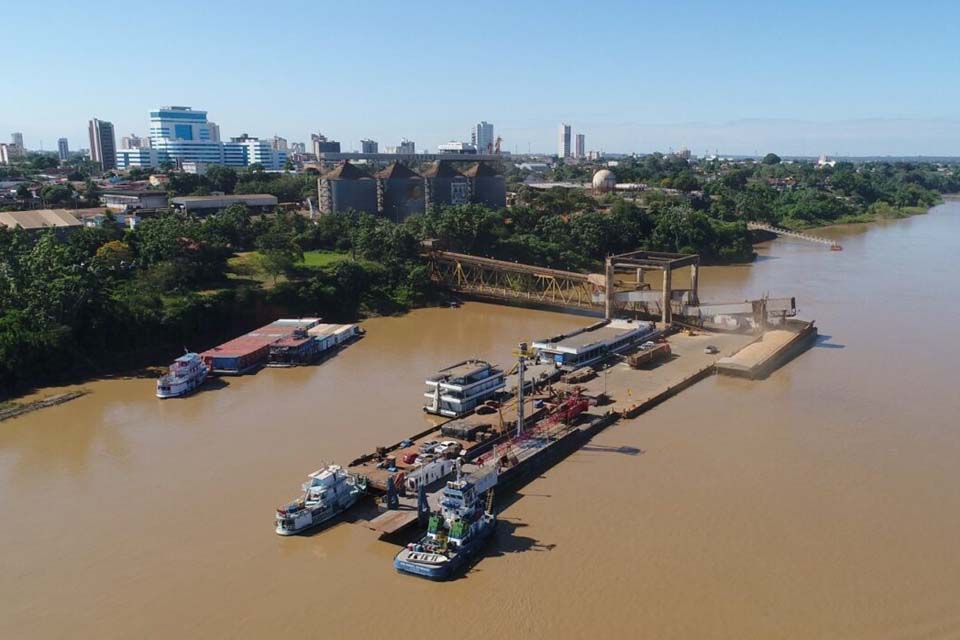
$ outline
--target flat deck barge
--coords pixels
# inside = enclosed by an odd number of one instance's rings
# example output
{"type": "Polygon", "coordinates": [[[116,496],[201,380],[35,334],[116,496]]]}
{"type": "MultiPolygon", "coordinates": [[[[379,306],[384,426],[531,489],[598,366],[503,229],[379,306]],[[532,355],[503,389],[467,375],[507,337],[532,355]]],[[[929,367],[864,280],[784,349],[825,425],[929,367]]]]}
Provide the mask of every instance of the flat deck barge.
{"type": "Polygon", "coordinates": [[[731,356],[722,358],[717,362],[717,371],[722,374],[753,379],[763,378],[810,347],[816,341],[817,331],[813,322],[790,320],[781,328],[768,331],[757,340],[731,356]]]}

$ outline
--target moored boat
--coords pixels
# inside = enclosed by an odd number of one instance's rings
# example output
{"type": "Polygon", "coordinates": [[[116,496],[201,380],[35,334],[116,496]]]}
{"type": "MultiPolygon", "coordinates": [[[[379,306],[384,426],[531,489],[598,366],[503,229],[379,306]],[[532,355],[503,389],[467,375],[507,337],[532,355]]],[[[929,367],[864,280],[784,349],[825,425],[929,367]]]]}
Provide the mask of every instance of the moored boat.
{"type": "Polygon", "coordinates": [[[175,360],[170,367],[169,372],[158,379],[156,385],[156,394],[158,398],[171,398],[186,395],[194,390],[205,382],[209,374],[209,368],[198,353],[188,353],[175,360]]]}
{"type": "Polygon", "coordinates": [[[397,554],[394,560],[394,566],[398,571],[440,581],[449,579],[465,568],[470,560],[477,556],[496,529],[496,516],[492,511],[492,491],[497,482],[497,471],[493,469],[461,478],[458,467],[458,477],[446,484],[440,504],[442,509],[430,515],[426,534],[418,542],[409,544],[397,554]],[[484,507],[485,496],[488,502],[484,507]]]}
{"type": "Polygon", "coordinates": [[[278,509],[275,518],[275,529],[277,534],[286,536],[295,534],[324,523],[345,511],[356,503],[366,490],[366,481],[363,476],[349,473],[338,465],[329,465],[309,475],[309,481],[302,485],[304,493],[301,497],[278,509]]]}

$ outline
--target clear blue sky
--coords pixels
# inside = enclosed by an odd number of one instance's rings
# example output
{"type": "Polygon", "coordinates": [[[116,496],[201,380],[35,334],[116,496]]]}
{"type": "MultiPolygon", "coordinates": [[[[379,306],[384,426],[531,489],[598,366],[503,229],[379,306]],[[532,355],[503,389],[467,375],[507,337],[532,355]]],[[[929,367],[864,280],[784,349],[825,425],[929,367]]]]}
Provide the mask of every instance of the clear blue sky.
{"type": "Polygon", "coordinates": [[[4,97],[0,104],[0,135],[22,130],[29,148],[55,148],[57,137],[68,136],[72,148],[87,147],[85,124],[91,116],[115,122],[118,134],[146,134],[149,109],[173,103],[207,109],[225,137],[247,133],[305,142],[318,130],[354,149],[363,136],[393,146],[404,135],[423,148],[467,137],[470,125],[482,119],[494,123],[508,150],[556,151],[557,123],[564,121],[586,135],[588,148],[617,152],[666,150],[686,146],[698,154],[719,149],[721,153],[960,155],[960,4],[944,2],[692,2],[384,2],[374,1],[249,2],[80,2],[53,0],[46,2],[8,2],[4,8],[4,97]]]}

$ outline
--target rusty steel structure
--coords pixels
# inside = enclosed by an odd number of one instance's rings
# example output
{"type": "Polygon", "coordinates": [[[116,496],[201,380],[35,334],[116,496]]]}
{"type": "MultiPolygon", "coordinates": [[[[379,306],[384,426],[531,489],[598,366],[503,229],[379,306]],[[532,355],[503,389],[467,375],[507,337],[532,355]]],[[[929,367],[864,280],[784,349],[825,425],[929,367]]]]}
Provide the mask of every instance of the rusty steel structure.
{"type": "Polygon", "coordinates": [[[699,255],[644,251],[636,251],[607,257],[602,274],[565,271],[440,250],[425,243],[425,256],[430,266],[431,279],[452,290],[473,297],[499,302],[513,302],[539,306],[602,312],[607,320],[624,315],[658,317],[665,326],[677,319],[687,324],[703,325],[719,316],[751,317],[755,327],[765,327],[768,317],[787,318],[796,315],[796,301],[792,298],[769,298],[723,303],[702,303],[699,297],[699,280],[700,260],[699,255]],[[673,287],[673,271],[689,268],[689,288],[673,287]],[[660,286],[652,289],[648,279],[660,286]]]}
{"type": "Polygon", "coordinates": [[[595,296],[602,292],[605,284],[602,276],[540,267],[452,252],[434,250],[426,253],[431,269],[431,277],[453,290],[474,296],[508,301],[513,300],[548,306],[596,310],[597,305],[595,296]]]}

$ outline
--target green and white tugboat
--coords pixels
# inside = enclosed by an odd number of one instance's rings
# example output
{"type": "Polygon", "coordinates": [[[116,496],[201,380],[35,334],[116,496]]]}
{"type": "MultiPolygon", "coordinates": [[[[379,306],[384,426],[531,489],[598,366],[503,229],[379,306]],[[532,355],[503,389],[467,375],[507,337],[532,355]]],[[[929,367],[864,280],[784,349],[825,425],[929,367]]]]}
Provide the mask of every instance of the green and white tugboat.
{"type": "Polygon", "coordinates": [[[411,543],[397,554],[393,564],[398,571],[440,581],[448,579],[467,566],[469,560],[477,555],[496,528],[496,516],[492,511],[493,490],[498,478],[496,470],[492,469],[462,477],[458,466],[457,479],[447,482],[440,503],[441,509],[430,515],[425,536],[415,543],[411,543]]]}

